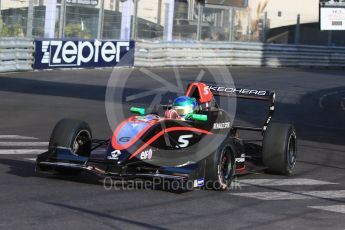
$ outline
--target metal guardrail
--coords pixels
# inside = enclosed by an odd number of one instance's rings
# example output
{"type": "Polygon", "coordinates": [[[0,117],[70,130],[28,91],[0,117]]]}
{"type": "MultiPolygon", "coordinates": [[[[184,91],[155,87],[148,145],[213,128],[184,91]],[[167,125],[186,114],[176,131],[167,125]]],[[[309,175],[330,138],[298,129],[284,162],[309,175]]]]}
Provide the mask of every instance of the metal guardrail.
{"type": "Polygon", "coordinates": [[[281,67],[304,66],[345,67],[345,48],[321,46],[291,45],[235,42],[230,43],[210,42],[197,43],[175,42],[167,43],[155,42],[136,42],[135,66],[142,67],[156,67],[179,66],[218,66],[222,65],[229,66],[258,66],[281,67]]]}
{"type": "Polygon", "coordinates": [[[24,38],[0,38],[0,72],[28,71],[32,70],[33,59],[34,47],[34,43],[32,39],[24,38]]]}
{"type": "MultiPolygon", "coordinates": [[[[196,43],[192,42],[136,42],[135,66],[140,67],[158,67],[181,66],[254,66],[283,67],[345,67],[345,47],[310,46],[302,45],[292,45],[272,44],[254,43],[232,42],[231,43],[211,42],[196,43]]],[[[23,71],[29,71],[33,70],[32,65],[34,61],[34,40],[25,38],[0,38],[0,72],[23,71]]]]}

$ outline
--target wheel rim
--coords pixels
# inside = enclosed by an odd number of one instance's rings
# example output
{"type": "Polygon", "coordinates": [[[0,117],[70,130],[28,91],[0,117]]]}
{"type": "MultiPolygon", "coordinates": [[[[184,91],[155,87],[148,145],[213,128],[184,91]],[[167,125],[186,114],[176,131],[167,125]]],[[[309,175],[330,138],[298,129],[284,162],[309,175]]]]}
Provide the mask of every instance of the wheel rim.
{"type": "Polygon", "coordinates": [[[225,184],[231,178],[232,174],[232,162],[230,150],[227,148],[228,149],[224,149],[220,160],[219,169],[219,175],[221,180],[220,181],[225,184]]]}
{"type": "Polygon", "coordinates": [[[72,144],[72,152],[78,155],[85,155],[90,147],[91,145],[91,135],[89,131],[85,130],[81,130],[76,136],[72,144]]]}
{"type": "Polygon", "coordinates": [[[291,135],[289,139],[288,150],[287,149],[288,153],[288,159],[289,167],[292,168],[293,168],[296,162],[296,156],[297,158],[296,153],[297,155],[296,146],[296,139],[295,135],[291,135]]]}

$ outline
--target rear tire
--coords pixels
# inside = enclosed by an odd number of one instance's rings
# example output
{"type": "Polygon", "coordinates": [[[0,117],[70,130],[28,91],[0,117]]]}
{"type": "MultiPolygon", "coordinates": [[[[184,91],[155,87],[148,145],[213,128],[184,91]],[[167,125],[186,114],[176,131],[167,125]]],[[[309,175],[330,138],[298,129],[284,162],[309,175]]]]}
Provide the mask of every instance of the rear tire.
{"type": "Polygon", "coordinates": [[[293,126],[289,124],[272,123],[268,127],[266,131],[264,136],[263,147],[263,160],[264,164],[267,168],[267,171],[274,174],[279,174],[288,175],[292,174],[294,167],[296,163],[297,153],[297,143],[296,132],[293,126]]]}
{"type": "MultiPolygon", "coordinates": [[[[49,151],[57,147],[69,148],[75,154],[79,156],[83,156],[87,157],[90,156],[92,144],[92,135],[91,130],[89,126],[86,122],[81,121],[72,119],[63,119],[58,122],[53,130],[49,143],[49,151]]],[[[56,168],[56,171],[62,174],[74,175],[79,173],[81,170],[72,169],[56,168]]]]}
{"type": "Polygon", "coordinates": [[[234,176],[235,168],[235,149],[233,143],[229,140],[225,140],[219,147],[215,153],[206,158],[205,184],[205,188],[215,190],[221,191],[229,189],[231,185],[232,180],[234,176]]]}

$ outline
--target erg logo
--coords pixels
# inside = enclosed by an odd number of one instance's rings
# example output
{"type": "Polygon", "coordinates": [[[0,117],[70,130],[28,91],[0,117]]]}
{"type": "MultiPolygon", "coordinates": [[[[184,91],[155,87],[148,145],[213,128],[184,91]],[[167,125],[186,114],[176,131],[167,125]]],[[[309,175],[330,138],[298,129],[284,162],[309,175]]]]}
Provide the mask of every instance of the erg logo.
{"type": "MultiPolygon", "coordinates": [[[[36,40],[35,64],[35,68],[40,69],[48,68],[65,67],[99,67],[114,66],[120,62],[122,57],[129,52],[131,48],[134,48],[134,42],[130,41],[102,41],[95,39],[97,40],[36,40]]],[[[134,60],[134,54],[133,57],[128,59],[129,65],[131,65],[134,60]]]]}
{"type": "Polygon", "coordinates": [[[147,149],[149,150],[144,150],[146,151],[141,152],[140,157],[141,160],[148,160],[146,159],[150,160],[152,157],[153,152],[152,149],[147,149]]]}

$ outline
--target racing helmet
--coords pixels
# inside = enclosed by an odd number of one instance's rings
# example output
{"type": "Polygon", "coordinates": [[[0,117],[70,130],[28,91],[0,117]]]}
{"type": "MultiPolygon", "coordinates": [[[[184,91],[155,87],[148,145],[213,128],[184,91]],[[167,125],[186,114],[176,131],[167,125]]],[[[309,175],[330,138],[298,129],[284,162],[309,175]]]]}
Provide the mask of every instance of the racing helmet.
{"type": "Polygon", "coordinates": [[[177,98],[176,98],[173,103],[172,108],[173,109],[181,116],[184,116],[190,113],[193,113],[197,108],[198,104],[195,98],[193,98],[186,96],[181,96],[177,98]]]}

